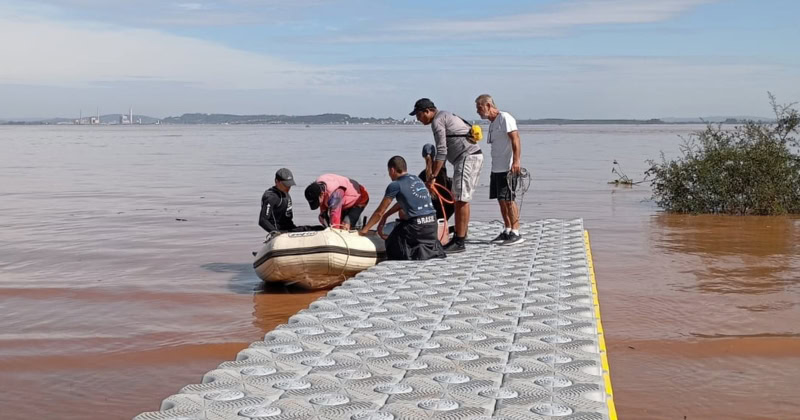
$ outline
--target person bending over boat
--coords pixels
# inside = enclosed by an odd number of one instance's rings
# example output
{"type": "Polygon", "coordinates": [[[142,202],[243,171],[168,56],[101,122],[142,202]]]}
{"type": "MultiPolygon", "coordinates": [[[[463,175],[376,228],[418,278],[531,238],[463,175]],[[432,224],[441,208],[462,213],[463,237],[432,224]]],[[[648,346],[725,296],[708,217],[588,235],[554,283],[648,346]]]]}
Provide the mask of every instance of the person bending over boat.
{"type": "MultiPolygon", "coordinates": [[[[453,182],[451,178],[447,176],[447,168],[443,166],[434,181],[438,184],[442,186],[437,188],[439,193],[443,192],[442,196],[443,200],[439,200],[437,196],[437,190],[430,190],[432,201],[436,211],[437,219],[449,219],[453,216],[455,207],[452,201],[452,186],[453,182]],[[447,191],[443,191],[441,187],[445,187],[447,191]]],[[[436,153],[436,147],[432,144],[424,144],[422,154],[426,164],[426,168],[417,176],[425,183],[432,172],[434,165],[434,160],[436,153]]]]}
{"type": "Polygon", "coordinates": [[[348,230],[356,225],[364,209],[370,200],[367,190],[355,180],[334,174],[323,174],[307,187],[305,191],[305,198],[309,203],[311,210],[320,209],[319,221],[324,225],[348,230]]]}
{"type": "Polygon", "coordinates": [[[296,228],[293,219],[292,201],[289,192],[292,186],[296,185],[293,175],[289,169],[285,168],[280,168],[275,175],[275,185],[264,192],[262,196],[262,202],[259,220],[259,224],[268,234],[284,232],[292,230],[296,228]]]}
{"type": "Polygon", "coordinates": [[[430,190],[431,184],[445,166],[445,161],[449,161],[454,167],[453,180],[453,192],[455,201],[455,233],[451,241],[444,246],[445,251],[449,253],[464,252],[470,214],[470,202],[477,185],[483,163],[483,158],[480,146],[470,140],[473,131],[469,123],[452,113],[437,109],[433,102],[427,98],[421,98],[414,103],[414,108],[409,115],[415,116],[418,121],[425,125],[431,125],[435,141],[436,151],[431,179],[426,180],[430,190]]]}
{"type": "Polygon", "coordinates": [[[378,222],[378,232],[382,232],[387,218],[395,213],[400,212],[400,219],[385,242],[387,258],[391,260],[426,260],[432,258],[445,258],[446,254],[438,238],[438,225],[435,211],[430,194],[424,183],[416,176],[407,173],[407,163],[401,156],[394,156],[387,163],[389,177],[393,180],[386,189],[384,198],[365,225],[358,233],[362,235],[367,235],[370,228],[378,222]],[[397,202],[391,209],[387,210],[395,198],[397,202]]]}

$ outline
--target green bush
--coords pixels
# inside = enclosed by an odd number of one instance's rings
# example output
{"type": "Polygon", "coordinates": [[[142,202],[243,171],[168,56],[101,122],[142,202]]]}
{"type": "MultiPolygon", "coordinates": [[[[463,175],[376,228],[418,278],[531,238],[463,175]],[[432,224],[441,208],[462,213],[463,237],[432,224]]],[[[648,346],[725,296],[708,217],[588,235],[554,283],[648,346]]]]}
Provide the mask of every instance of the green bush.
{"type": "Polygon", "coordinates": [[[770,100],[777,119],[771,124],[748,122],[732,129],[710,124],[702,131],[694,133],[682,144],[680,157],[667,161],[662,151],[660,164],[650,159],[646,175],[651,178],[653,197],[657,205],[669,212],[686,213],[718,213],[744,215],[770,215],[792,213],[800,213],[800,141],[797,137],[800,117],[792,105],[778,105],[770,93],[770,100]]]}

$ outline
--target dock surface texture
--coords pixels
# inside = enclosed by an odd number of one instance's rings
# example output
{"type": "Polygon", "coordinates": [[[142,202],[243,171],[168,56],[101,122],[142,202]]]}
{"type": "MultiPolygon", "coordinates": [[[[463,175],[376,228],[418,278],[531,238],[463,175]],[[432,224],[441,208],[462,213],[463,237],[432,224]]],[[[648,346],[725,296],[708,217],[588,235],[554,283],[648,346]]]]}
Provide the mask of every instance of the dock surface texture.
{"type": "Polygon", "coordinates": [[[236,356],[236,361],[225,362],[204,376],[201,384],[188,385],[162,402],[161,411],[142,413],[134,420],[221,419],[346,419],[350,420],[437,419],[616,419],[594,280],[588,236],[581,220],[543,220],[522,225],[525,242],[511,247],[488,243],[503,229],[499,223],[471,223],[466,252],[430,261],[382,262],[343,283],[236,356]]]}

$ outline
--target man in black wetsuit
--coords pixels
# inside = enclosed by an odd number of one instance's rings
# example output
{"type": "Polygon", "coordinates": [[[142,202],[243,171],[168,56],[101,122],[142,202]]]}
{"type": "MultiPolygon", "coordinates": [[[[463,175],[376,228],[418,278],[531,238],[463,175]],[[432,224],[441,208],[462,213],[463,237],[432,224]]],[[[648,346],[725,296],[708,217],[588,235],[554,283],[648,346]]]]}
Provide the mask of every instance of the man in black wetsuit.
{"type": "Polygon", "coordinates": [[[259,224],[263,229],[269,233],[279,233],[295,229],[296,227],[293,221],[292,202],[289,192],[291,187],[296,185],[294,178],[290,170],[286,168],[282,168],[277,171],[275,175],[275,186],[265,191],[262,197],[262,202],[259,220],[259,224]]]}
{"type": "MultiPolygon", "coordinates": [[[[455,207],[453,202],[440,201],[438,196],[432,191],[430,191],[434,207],[437,215],[437,219],[449,219],[453,216],[455,207]]],[[[432,172],[436,150],[434,144],[424,144],[422,151],[422,156],[426,163],[426,169],[422,170],[418,176],[423,182],[427,183],[428,175],[432,172]]],[[[446,188],[447,191],[439,191],[444,192],[443,199],[452,200],[452,178],[448,177],[446,167],[443,166],[435,180],[436,183],[446,188]]]]}

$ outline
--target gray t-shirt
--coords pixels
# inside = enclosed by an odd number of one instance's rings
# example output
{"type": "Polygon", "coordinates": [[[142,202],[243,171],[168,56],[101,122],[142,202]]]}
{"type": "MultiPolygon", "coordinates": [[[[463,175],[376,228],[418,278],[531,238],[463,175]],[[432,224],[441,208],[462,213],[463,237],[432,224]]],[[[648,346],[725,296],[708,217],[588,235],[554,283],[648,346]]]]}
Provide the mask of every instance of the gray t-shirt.
{"type": "Polygon", "coordinates": [[[452,137],[448,138],[447,136],[459,135],[463,136],[467,134],[472,127],[466,123],[459,117],[447,111],[437,111],[431,124],[436,146],[436,153],[435,160],[440,161],[446,160],[455,165],[458,158],[465,154],[471,154],[481,150],[479,146],[470,142],[464,137],[452,137]]]}

